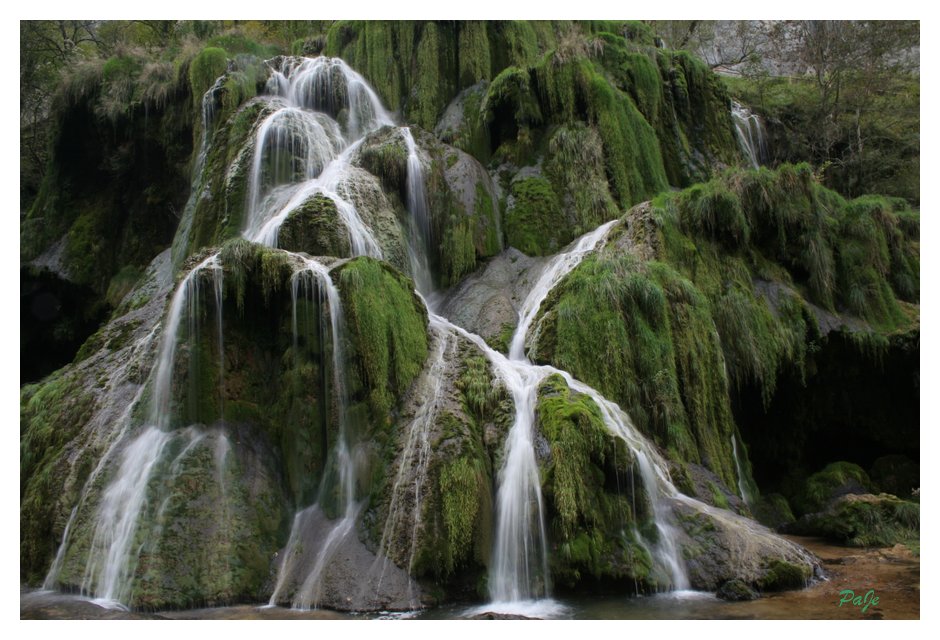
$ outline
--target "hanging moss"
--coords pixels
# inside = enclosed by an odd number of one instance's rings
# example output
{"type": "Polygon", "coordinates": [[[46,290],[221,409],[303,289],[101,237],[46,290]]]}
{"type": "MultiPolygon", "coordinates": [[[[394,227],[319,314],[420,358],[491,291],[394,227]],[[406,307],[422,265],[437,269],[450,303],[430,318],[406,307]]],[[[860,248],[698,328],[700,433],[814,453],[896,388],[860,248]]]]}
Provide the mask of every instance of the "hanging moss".
{"type": "Polygon", "coordinates": [[[547,255],[555,253],[561,249],[569,238],[570,232],[565,225],[565,220],[555,193],[549,181],[541,176],[515,180],[511,185],[510,194],[511,201],[506,210],[505,229],[508,244],[529,255],[547,255]]]}
{"type": "Polygon", "coordinates": [[[552,543],[557,550],[551,554],[551,569],[554,578],[570,585],[590,576],[596,580],[632,582],[634,587],[649,577],[652,563],[644,548],[629,532],[641,527],[649,516],[643,495],[631,495],[631,489],[642,485],[632,477],[634,461],[624,442],[608,432],[597,406],[589,397],[571,391],[561,376],[551,375],[540,385],[536,412],[539,431],[545,436],[550,448],[549,460],[542,468],[542,485],[552,543]]]}
{"type": "Polygon", "coordinates": [[[428,347],[426,310],[414,293],[412,283],[389,266],[366,257],[359,257],[340,266],[337,274],[350,340],[354,346],[359,374],[375,419],[385,423],[389,421],[396,398],[403,394],[420,371],[426,357],[428,347]]]}
{"type": "Polygon", "coordinates": [[[461,457],[445,465],[439,476],[439,488],[442,501],[442,514],[446,528],[448,553],[445,555],[444,574],[450,574],[471,555],[475,528],[480,508],[480,497],[483,487],[479,474],[467,458],[461,457]]]}
{"type": "Polygon", "coordinates": [[[723,371],[722,355],[707,301],[671,268],[655,261],[641,266],[630,257],[603,255],[586,258],[552,293],[543,307],[536,348],[539,360],[550,362],[597,388],[625,408],[639,428],[683,460],[705,463],[731,487],[736,477],[730,447],[730,437],[734,427],[729,406],[727,380],[715,371],[723,371]],[[597,344],[606,344],[603,355],[597,353],[597,344]]]}
{"type": "Polygon", "coordinates": [[[190,62],[188,75],[192,96],[201,97],[228,68],[228,54],[224,49],[217,47],[206,47],[190,62]]]}
{"type": "Polygon", "coordinates": [[[489,80],[491,76],[490,45],[487,33],[487,23],[479,21],[466,21],[459,24],[458,35],[459,86],[464,87],[475,84],[481,80],[489,80]]]}
{"type": "Polygon", "coordinates": [[[442,278],[445,285],[457,283],[466,275],[472,272],[476,266],[476,254],[473,236],[469,219],[447,230],[441,249],[441,260],[442,278]]]}

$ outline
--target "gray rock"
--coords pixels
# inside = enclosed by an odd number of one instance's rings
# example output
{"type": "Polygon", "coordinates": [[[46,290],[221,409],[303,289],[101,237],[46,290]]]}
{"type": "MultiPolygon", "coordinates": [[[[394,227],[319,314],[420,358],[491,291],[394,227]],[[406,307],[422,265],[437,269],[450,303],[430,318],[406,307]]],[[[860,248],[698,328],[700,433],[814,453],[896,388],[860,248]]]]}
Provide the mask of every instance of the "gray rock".
{"type": "Polygon", "coordinates": [[[529,257],[514,248],[509,248],[488,261],[485,266],[446,293],[439,307],[443,315],[456,324],[479,335],[489,342],[498,337],[505,327],[514,327],[518,320],[518,312],[532,284],[538,277],[545,260],[529,257]]]}
{"type": "Polygon", "coordinates": [[[714,591],[727,581],[737,579],[749,584],[761,584],[776,562],[795,566],[808,577],[821,573],[820,560],[806,550],[752,520],[723,509],[718,509],[688,498],[681,497],[673,500],[673,509],[682,532],[680,542],[692,587],[699,590],[714,591]]]}

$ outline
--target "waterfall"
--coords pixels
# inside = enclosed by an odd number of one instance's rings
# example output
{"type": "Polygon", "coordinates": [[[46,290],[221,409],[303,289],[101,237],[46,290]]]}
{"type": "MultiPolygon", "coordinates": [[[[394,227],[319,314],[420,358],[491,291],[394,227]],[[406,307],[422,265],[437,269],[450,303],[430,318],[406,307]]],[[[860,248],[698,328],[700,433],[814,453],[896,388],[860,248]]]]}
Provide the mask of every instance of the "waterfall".
{"type": "Polygon", "coordinates": [[[752,167],[756,169],[769,160],[769,154],[763,122],[761,118],[742,105],[733,101],[731,113],[740,147],[748,159],[752,167]]]}
{"type": "Polygon", "coordinates": [[[671,482],[665,462],[632,424],[626,413],[595,390],[555,367],[534,365],[525,357],[524,346],[526,337],[542,303],[554,286],[576,267],[586,255],[603,243],[616,221],[611,221],[580,238],[566,251],[554,257],[544,269],[519,311],[519,321],[511,342],[509,358],[493,350],[478,336],[468,332],[429,310],[432,326],[442,325],[470,340],[484,353],[513,398],[515,409],[514,421],[506,439],[496,503],[496,536],[489,580],[491,603],[480,608],[486,610],[527,611],[550,615],[556,608],[553,602],[544,599],[551,595],[541,489],[533,444],[538,385],[549,375],[559,373],[573,390],[586,394],[595,401],[610,432],[625,441],[637,461],[644,486],[649,496],[658,536],[650,551],[657,565],[664,570],[673,590],[688,589],[689,583],[677,541],[678,531],[673,524],[668,500],[680,495],[671,482]]]}
{"type": "Polygon", "coordinates": [[[410,214],[408,228],[408,241],[407,245],[411,267],[418,291],[424,295],[429,295],[433,289],[431,274],[428,258],[431,253],[432,235],[426,192],[424,171],[415,141],[409,127],[403,127],[401,131],[405,142],[408,155],[407,162],[406,194],[407,208],[410,214]]]}
{"type": "Polygon", "coordinates": [[[326,266],[312,259],[304,259],[304,267],[292,277],[294,343],[298,340],[297,303],[299,290],[312,295],[313,283],[325,298],[329,310],[332,351],[333,395],[336,399],[335,412],[339,426],[337,442],[328,462],[333,471],[324,472],[316,504],[296,513],[289,540],[285,548],[286,557],[282,560],[275,589],[269,601],[270,606],[276,605],[285,587],[301,573],[304,579],[293,595],[292,606],[301,609],[316,608],[320,603],[324,574],[337,548],[354,529],[360,507],[355,498],[355,482],[359,471],[349,438],[348,407],[345,358],[342,335],[342,308],[338,290],[332,280],[326,266]],[[329,523],[321,506],[330,500],[332,492],[340,499],[341,515],[335,522],[329,523]],[[323,541],[317,541],[316,555],[311,568],[303,560],[307,544],[321,536],[323,541]]]}
{"type": "Polygon", "coordinates": [[[267,80],[266,91],[276,97],[271,102],[278,108],[261,123],[256,132],[249,180],[246,222],[243,234],[247,239],[270,246],[277,246],[277,231],[287,216],[315,194],[320,193],[333,200],[348,231],[352,255],[368,255],[380,258],[382,253],[373,235],[361,219],[354,205],[341,195],[348,172],[350,158],[367,134],[381,127],[395,124],[378,97],[361,76],[339,58],[283,58],[267,80]],[[340,123],[335,118],[345,115],[345,123],[340,123]]]}
{"type": "Polygon", "coordinates": [[[226,77],[223,73],[204,94],[201,101],[201,133],[199,149],[193,168],[190,189],[190,196],[185,206],[178,230],[173,240],[171,261],[174,266],[179,266],[184,259],[196,205],[199,198],[203,172],[207,156],[216,114],[217,95],[223,88],[226,77]]]}
{"type": "Polygon", "coordinates": [[[544,369],[533,367],[524,354],[524,344],[527,332],[542,302],[553,286],[575,267],[605,236],[616,221],[611,221],[579,239],[570,250],[557,255],[546,267],[525,301],[519,314],[519,322],[512,338],[508,360],[496,366],[514,400],[515,418],[506,440],[503,466],[499,473],[499,486],[496,505],[496,539],[489,588],[493,602],[513,602],[548,596],[550,591],[547,550],[540,481],[533,443],[538,384],[547,376],[544,369]]]}
{"type": "Polygon", "coordinates": [[[747,478],[747,474],[739,458],[737,443],[737,437],[732,435],[731,440],[732,450],[736,471],[738,478],[738,483],[739,495],[748,507],[752,508],[755,498],[754,493],[750,488],[747,478]]]}
{"type": "MultiPolygon", "coordinates": [[[[590,253],[605,242],[614,220],[583,236],[548,262],[522,305],[508,356],[491,349],[484,341],[428,309],[434,345],[419,383],[423,392],[413,418],[403,431],[403,446],[376,561],[381,563],[380,586],[395,537],[408,540],[406,571],[414,564],[431,457],[430,435],[443,405],[444,376],[460,335],[478,347],[514,401],[514,419],[505,440],[496,496],[494,549],[489,577],[490,606],[508,603],[516,612],[533,603],[552,604],[544,505],[534,444],[538,387],[547,376],[560,373],[572,389],[594,399],[610,432],[624,440],[635,457],[652,509],[658,535],[648,548],[674,589],[689,588],[668,501],[681,496],[670,481],[665,461],[634,427],[626,413],[595,390],[553,367],[532,365],[524,349],[541,305],[554,287],[590,253]]],[[[394,123],[371,88],[340,59],[282,58],[271,74],[266,87],[274,110],[258,126],[253,137],[243,237],[276,248],[279,228],[288,215],[318,193],[332,200],[347,231],[352,255],[383,256],[378,241],[347,195],[350,160],[368,133],[394,123]]],[[[216,253],[192,269],[180,283],[171,300],[151,378],[151,399],[145,425],[131,440],[121,435],[91,476],[96,477],[109,457],[117,460],[115,471],[100,499],[82,589],[109,603],[128,603],[141,545],[136,539],[141,515],[155,498],[152,479],[164,472],[163,485],[172,482],[190,451],[200,444],[205,434],[197,428],[177,429],[172,393],[178,334],[185,321],[191,337],[200,331],[201,282],[211,275],[217,318],[220,416],[224,394],[223,269],[216,253]]],[[[356,501],[356,481],[361,472],[349,421],[343,315],[339,292],[323,262],[293,254],[303,265],[291,276],[293,346],[296,354],[302,328],[311,329],[313,322],[298,311],[301,301],[319,295],[320,308],[329,313],[329,339],[332,344],[331,387],[338,433],[321,480],[316,502],[297,511],[279,564],[270,606],[290,597],[294,608],[316,608],[323,600],[326,575],[345,541],[356,534],[356,523],[364,504],[356,501]]],[[[434,290],[428,258],[433,245],[423,159],[409,127],[400,128],[407,151],[408,250],[420,299],[434,290]]],[[[214,95],[210,89],[203,101],[204,138],[195,173],[203,169],[214,95]]],[[[224,496],[224,465],[231,445],[223,432],[213,451],[224,496]]],[[[53,584],[77,511],[73,510],[47,583],[53,584]]],[[[158,522],[168,502],[155,505],[158,522]]]]}
{"type": "MultiPolygon", "coordinates": [[[[184,278],[173,296],[165,323],[152,380],[152,393],[146,426],[128,443],[120,436],[116,442],[124,445],[118,468],[104,490],[97,509],[91,547],[88,554],[81,590],[107,606],[124,606],[128,602],[140,547],[133,545],[140,515],[147,503],[150,480],[174,434],[170,430],[173,420],[171,387],[179,329],[186,314],[190,320],[190,332],[195,332],[199,314],[199,284],[202,273],[207,270],[212,272],[217,293],[221,291],[221,266],[215,253],[205,259],[184,278]]],[[[110,452],[101,461],[95,475],[110,456],[110,452]]],[[[217,309],[221,313],[221,300],[217,297],[217,309]]],[[[67,542],[66,534],[63,539],[63,550],[67,542]]]]}

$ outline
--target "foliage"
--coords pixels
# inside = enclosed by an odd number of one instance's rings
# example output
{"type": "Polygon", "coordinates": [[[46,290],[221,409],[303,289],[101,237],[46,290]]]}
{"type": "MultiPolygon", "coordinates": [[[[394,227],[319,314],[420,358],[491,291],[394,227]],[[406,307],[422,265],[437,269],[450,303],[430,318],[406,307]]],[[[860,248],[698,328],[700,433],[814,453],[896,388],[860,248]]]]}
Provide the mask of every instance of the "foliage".
{"type": "Polygon", "coordinates": [[[356,347],[357,369],[375,419],[382,422],[390,422],[395,399],[403,394],[420,371],[426,357],[428,346],[426,309],[414,293],[414,285],[406,278],[387,265],[361,256],[346,263],[338,269],[338,280],[350,339],[356,347]]]}

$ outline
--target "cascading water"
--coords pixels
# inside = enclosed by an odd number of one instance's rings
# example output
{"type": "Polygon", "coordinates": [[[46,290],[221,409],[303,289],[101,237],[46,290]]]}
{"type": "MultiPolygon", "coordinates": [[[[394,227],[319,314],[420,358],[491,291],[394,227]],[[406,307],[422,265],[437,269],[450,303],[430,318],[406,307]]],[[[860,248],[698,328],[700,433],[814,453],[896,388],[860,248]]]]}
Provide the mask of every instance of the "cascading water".
{"type": "Polygon", "coordinates": [[[425,185],[424,169],[416,144],[409,127],[401,128],[408,155],[406,189],[407,208],[410,214],[408,229],[408,244],[409,258],[417,289],[424,295],[429,295],[432,291],[431,272],[428,262],[428,257],[431,253],[432,241],[431,227],[425,185]]]}
{"type": "Polygon", "coordinates": [[[280,106],[262,122],[255,135],[253,160],[250,172],[247,221],[243,234],[247,239],[271,246],[277,246],[277,231],[288,215],[317,193],[323,194],[334,202],[348,231],[352,255],[382,256],[379,245],[351,202],[341,196],[343,181],[347,179],[350,158],[368,132],[395,123],[364,79],[341,60],[333,58],[283,58],[268,80],[267,91],[276,96],[275,103],[280,106]],[[341,113],[346,115],[344,126],[335,120],[341,113]]]}
{"type": "Polygon", "coordinates": [[[732,102],[732,118],[734,122],[737,137],[742,150],[747,157],[751,165],[755,169],[768,161],[769,154],[763,122],[759,116],[737,102],[732,102]]]}
{"type": "MultiPolygon", "coordinates": [[[[478,346],[513,399],[515,416],[506,438],[497,489],[495,541],[489,579],[492,611],[502,605],[517,612],[534,600],[540,612],[551,611],[547,545],[540,481],[534,446],[538,385],[550,374],[561,373],[571,388],[594,399],[609,430],[629,444],[649,498],[658,534],[649,551],[675,590],[689,588],[671,519],[669,500],[683,498],[671,483],[664,460],[633,426],[625,412],[593,389],[554,367],[533,365],[526,356],[525,343],[541,305],[550,291],[588,254],[604,242],[615,220],[587,234],[548,263],[522,306],[508,357],[491,349],[482,339],[428,310],[435,345],[423,375],[427,389],[406,433],[377,560],[385,571],[391,536],[400,535],[406,509],[413,509],[407,570],[414,562],[427,469],[431,456],[429,434],[439,413],[443,374],[458,335],[478,346]]],[[[315,193],[331,198],[348,231],[352,255],[383,256],[378,241],[344,193],[351,158],[367,133],[394,123],[366,82],[340,60],[283,58],[266,85],[276,108],[257,128],[250,171],[244,238],[276,248],[280,224],[315,193]]],[[[215,254],[193,269],[180,284],[170,305],[152,379],[152,397],[146,427],[122,448],[116,473],[101,498],[83,589],[105,600],[127,603],[139,548],[133,549],[137,522],[147,502],[149,481],[158,467],[177,474],[187,453],[200,444],[202,433],[194,427],[173,432],[171,388],[178,331],[188,310],[190,336],[198,330],[198,310],[200,273],[211,271],[218,316],[220,384],[224,385],[221,264],[215,254]]],[[[292,277],[294,351],[300,325],[298,300],[320,294],[329,314],[334,412],[339,428],[316,503],[297,512],[280,562],[271,606],[289,597],[293,606],[304,609],[319,606],[330,562],[354,530],[362,505],[356,501],[357,458],[347,423],[346,376],[340,296],[326,266],[317,260],[296,256],[304,265],[292,277]],[[333,521],[326,515],[335,506],[333,521]]],[[[400,130],[408,152],[407,200],[411,265],[419,295],[433,291],[428,256],[433,245],[421,154],[409,127],[400,130]]],[[[214,451],[223,496],[224,464],[231,444],[222,433],[214,451]]],[[[63,538],[63,549],[69,536],[74,510],[63,538]]],[[[208,130],[212,114],[204,115],[204,131],[208,130]]],[[[204,147],[196,166],[204,162],[204,147]]]]}
{"type": "Polygon", "coordinates": [[[174,239],[171,258],[173,266],[179,266],[185,257],[186,243],[188,239],[196,206],[200,193],[200,186],[215,120],[218,95],[223,88],[227,76],[221,75],[213,84],[202,97],[201,106],[201,133],[199,150],[193,169],[190,196],[184,209],[180,222],[180,228],[174,239]]]}
{"type": "MultiPolygon", "coordinates": [[[[266,88],[285,104],[266,118],[257,131],[249,187],[248,217],[243,234],[247,239],[276,248],[279,228],[288,215],[317,193],[332,199],[347,230],[352,255],[383,256],[379,244],[350,201],[341,196],[349,171],[350,159],[368,132],[394,123],[369,85],[341,60],[326,58],[307,59],[287,58],[272,73],[266,88]],[[347,114],[344,128],[333,119],[342,113],[347,114]]],[[[297,328],[296,309],[301,281],[305,292],[312,292],[314,286],[325,294],[330,316],[330,334],[333,347],[333,395],[336,399],[335,413],[340,430],[328,464],[331,471],[324,474],[317,503],[296,514],[270,605],[277,604],[285,588],[293,587],[292,606],[303,609],[319,606],[323,578],[334,553],[353,529],[360,508],[355,499],[355,481],[358,471],[347,426],[346,374],[342,342],[342,310],[339,295],[326,267],[315,260],[304,258],[305,267],[293,277],[295,344],[297,328]],[[342,515],[334,522],[328,522],[322,505],[334,497],[342,515]],[[317,552],[311,561],[300,552],[314,542],[317,552]],[[315,530],[320,540],[313,541],[315,530]]]]}
{"type": "MultiPolygon", "coordinates": [[[[422,502],[427,491],[428,467],[431,457],[431,432],[439,415],[443,401],[442,394],[448,361],[456,347],[455,333],[444,323],[432,317],[430,324],[435,346],[418,386],[425,391],[425,396],[405,430],[407,437],[401,456],[391,495],[387,516],[379,546],[379,552],[372,570],[378,574],[373,587],[373,592],[379,592],[389,563],[388,555],[396,538],[408,539],[407,570],[411,570],[414,564],[419,536],[422,526],[422,502]],[[409,514],[412,522],[409,527],[409,514]]],[[[416,596],[409,583],[408,600],[412,607],[418,607],[416,596]]]]}
{"type": "MultiPolygon", "coordinates": [[[[178,334],[184,315],[190,318],[190,332],[194,332],[199,316],[199,284],[204,271],[210,271],[215,282],[215,291],[221,291],[221,268],[217,254],[208,257],[188,274],[180,284],[172,299],[165,324],[152,381],[152,394],[146,426],[124,447],[117,470],[102,494],[95,518],[95,525],[81,588],[83,593],[93,595],[97,601],[109,606],[123,606],[128,602],[140,548],[133,545],[140,515],[148,501],[148,486],[153,473],[160,464],[164,452],[176,436],[170,429],[172,421],[171,390],[178,334]]],[[[64,553],[68,540],[65,535],[60,553],[64,553]]],[[[218,312],[221,316],[221,297],[217,296],[218,312]]],[[[192,434],[184,434],[187,439],[192,439],[192,434]]]]}
{"type": "Polygon", "coordinates": [[[322,579],[330,561],[339,544],[352,532],[360,508],[355,499],[355,480],[358,471],[348,438],[345,355],[342,346],[342,309],[338,290],[330,277],[327,267],[313,259],[304,259],[304,268],[292,276],[295,344],[297,340],[297,307],[300,293],[312,295],[315,288],[323,295],[328,306],[332,351],[333,395],[336,399],[335,413],[339,426],[337,442],[328,465],[334,469],[333,473],[324,473],[317,503],[297,513],[279,570],[277,584],[269,602],[270,607],[276,605],[289,581],[302,582],[293,593],[292,604],[295,608],[306,609],[318,607],[322,591],[322,579]],[[321,505],[334,495],[338,500],[342,516],[332,524],[328,522],[321,505]],[[317,550],[311,567],[304,563],[304,549],[312,542],[316,543],[317,550]],[[319,533],[322,541],[310,540],[312,531],[319,533]]]}
{"type": "Polygon", "coordinates": [[[738,483],[739,495],[748,507],[752,506],[755,498],[754,493],[751,489],[747,480],[748,476],[740,460],[739,456],[736,436],[732,434],[731,441],[733,457],[738,478],[738,483]]]}

